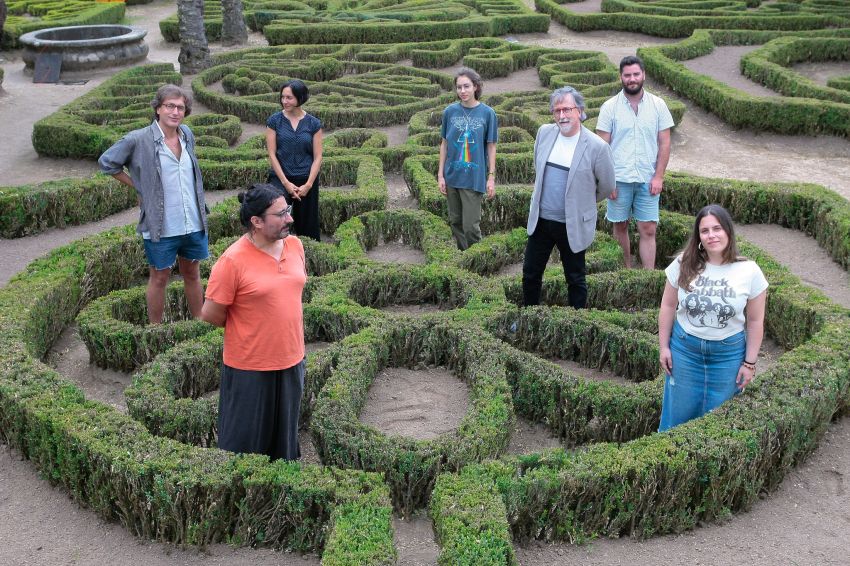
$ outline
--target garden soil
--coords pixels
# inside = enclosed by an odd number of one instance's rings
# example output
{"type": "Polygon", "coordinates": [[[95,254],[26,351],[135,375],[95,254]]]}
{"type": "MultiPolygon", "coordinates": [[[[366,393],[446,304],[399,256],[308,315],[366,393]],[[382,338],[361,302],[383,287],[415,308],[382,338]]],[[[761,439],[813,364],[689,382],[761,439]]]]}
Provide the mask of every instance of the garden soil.
{"type": "MultiPolygon", "coordinates": [[[[535,542],[517,549],[520,564],[536,566],[580,563],[605,565],[704,564],[805,565],[850,564],[850,419],[844,418],[831,425],[817,451],[788,474],[779,488],[724,524],[699,525],[694,531],[637,542],[629,540],[603,540],[580,546],[535,542]]],[[[319,564],[318,557],[214,545],[202,550],[186,549],[140,540],[115,523],[104,521],[69,498],[64,490],[52,487],[31,463],[4,445],[0,450],[0,565],[214,565],[319,564]]],[[[736,131],[688,102],[688,111],[674,134],[670,169],[702,175],[769,181],[816,181],[850,198],[847,171],[850,160],[850,142],[836,138],[792,137],[736,131]]],[[[28,138],[33,123],[107,79],[111,70],[71,78],[87,83],[74,85],[33,85],[21,71],[23,64],[16,52],[2,52],[0,62],[6,73],[0,98],[0,186],[91,174],[96,168],[93,162],[37,158],[28,138]]],[[[773,255],[807,283],[841,304],[850,308],[850,278],[809,236],[775,226],[740,226],[740,234],[773,255]]],[[[465,386],[448,372],[433,367],[424,371],[442,375],[442,386],[422,398],[423,371],[406,373],[408,387],[396,388],[387,397],[379,381],[369,394],[379,403],[393,402],[394,410],[373,410],[373,425],[413,436],[430,432],[408,428],[426,420],[428,409],[452,397],[457,407],[465,405],[465,386]]],[[[72,326],[59,338],[48,360],[95,398],[126,411],[122,392],[130,376],[93,367],[72,326]]],[[[54,229],[26,238],[0,241],[0,285],[49,250],[89,234],[133,222],[137,213],[131,210],[83,226],[54,229]]],[[[602,32],[577,34],[553,22],[548,34],[527,34],[514,38],[523,43],[570,49],[602,50],[615,62],[640,46],[661,44],[670,41],[631,33],[602,32]]],[[[400,565],[435,564],[437,552],[428,518],[421,513],[407,520],[394,518],[400,565]]],[[[163,41],[156,22],[175,11],[172,2],[157,0],[151,4],[128,8],[128,20],[149,30],[150,60],[176,63],[177,50],[163,41]]],[[[558,445],[544,427],[519,419],[509,452],[521,453],[558,445]]],[[[745,89],[756,89],[720,54],[692,62],[700,71],[745,89]]],[[[521,72],[509,78],[486,81],[486,92],[541,88],[535,73],[521,72]]],[[[369,252],[399,263],[421,263],[419,252],[390,241],[369,252]]],[[[416,206],[399,175],[389,177],[391,209],[416,206]]],[[[814,66],[801,69],[818,81],[837,74],[841,69],[814,66]]],[[[392,146],[403,142],[407,135],[403,126],[386,128],[392,146]]],[[[577,5],[584,11],[598,11],[599,0],[577,5]]],[[[609,380],[613,376],[581,370],[589,377],[609,380]]],[[[209,193],[211,203],[234,193],[209,193]]],[[[250,44],[263,45],[262,37],[252,33],[250,44]]],[[[246,124],[246,131],[252,135],[263,128],[246,124]]],[[[653,83],[653,91],[672,95],[653,83]]],[[[767,357],[779,355],[773,346],[767,357]]]]}

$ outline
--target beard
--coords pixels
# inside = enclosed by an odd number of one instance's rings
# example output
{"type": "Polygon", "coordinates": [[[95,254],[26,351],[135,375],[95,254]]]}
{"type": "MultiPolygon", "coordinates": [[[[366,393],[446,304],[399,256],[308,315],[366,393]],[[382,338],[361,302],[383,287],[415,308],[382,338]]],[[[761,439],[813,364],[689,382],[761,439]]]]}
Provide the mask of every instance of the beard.
{"type": "Polygon", "coordinates": [[[640,81],[637,85],[626,85],[624,82],[623,86],[624,92],[629,95],[635,95],[641,92],[643,88],[644,81],[640,81]]]}

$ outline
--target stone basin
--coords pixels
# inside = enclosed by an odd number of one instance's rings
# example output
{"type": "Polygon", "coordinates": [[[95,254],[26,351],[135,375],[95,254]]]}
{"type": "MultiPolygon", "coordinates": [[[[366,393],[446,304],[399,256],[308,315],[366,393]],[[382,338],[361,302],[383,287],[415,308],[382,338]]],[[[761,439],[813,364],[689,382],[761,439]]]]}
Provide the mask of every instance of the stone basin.
{"type": "Polygon", "coordinates": [[[114,24],[90,25],[49,28],[27,33],[19,37],[19,41],[24,47],[22,56],[27,70],[32,71],[39,53],[62,53],[62,71],[78,71],[125,65],[144,59],[148,53],[148,46],[143,42],[147,31],[139,27],[114,24]]]}

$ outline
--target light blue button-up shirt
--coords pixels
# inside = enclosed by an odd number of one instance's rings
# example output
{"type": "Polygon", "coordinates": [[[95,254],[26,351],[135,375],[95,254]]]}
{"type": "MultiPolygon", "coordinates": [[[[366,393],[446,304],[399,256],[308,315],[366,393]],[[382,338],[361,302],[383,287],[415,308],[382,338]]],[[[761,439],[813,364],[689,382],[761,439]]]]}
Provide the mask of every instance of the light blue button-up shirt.
{"type": "Polygon", "coordinates": [[[181,154],[179,160],[165,143],[164,136],[158,122],[156,122],[161,136],[155,140],[161,171],[164,200],[164,208],[165,212],[161,237],[168,237],[179,236],[204,230],[195,195],[193,163],[186,149],[185,136],[184,132],[178,129],[178,136],[181,147],[181,154]]]}
{"type": "Polygon", "coordinates": [[[595,129],[610,133],[611,137],[610,142],[614,160],[616,181],[627,183],[648,183],[655,174],[658,152],[658,133],[675,125],[672,116],[664,100],[645,90],[636,114],[622,90],[616,95],[602,104],[595,129]]]}

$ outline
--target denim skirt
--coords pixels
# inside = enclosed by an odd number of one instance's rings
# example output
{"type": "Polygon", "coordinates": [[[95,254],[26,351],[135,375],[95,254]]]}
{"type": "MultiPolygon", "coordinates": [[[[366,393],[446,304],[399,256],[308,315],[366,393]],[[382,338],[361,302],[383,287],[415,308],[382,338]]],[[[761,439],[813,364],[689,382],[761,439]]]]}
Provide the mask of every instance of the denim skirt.
{"type": "Polygon", "coordinates": [[[666,375],[659,432],[663,431],[701,416],[714,409],[737,393],[738,389],[736,378],[745,355],[746,335],[744,330],[723,340],[707,340],[695,337],[685,332],[678,322],[674,321],[670,342],[672,357],[672,375],[666,375]]]}

